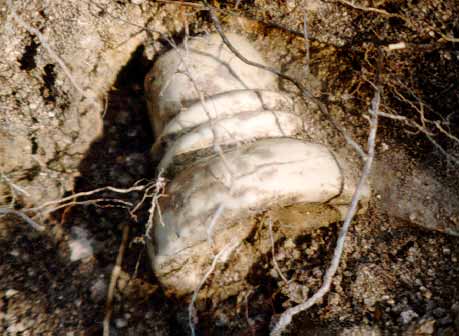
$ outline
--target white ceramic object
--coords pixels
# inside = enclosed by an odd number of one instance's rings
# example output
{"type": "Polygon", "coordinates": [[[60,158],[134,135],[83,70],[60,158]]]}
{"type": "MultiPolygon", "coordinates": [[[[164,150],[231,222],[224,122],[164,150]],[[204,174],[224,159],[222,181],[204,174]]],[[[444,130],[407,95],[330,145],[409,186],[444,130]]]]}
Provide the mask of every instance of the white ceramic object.
{"type": "Polygon", "coordinates": [[[163,171],[172,164],[173,158],[177,156],[217,145],[226,145],[238,143],[240,144],[249,142],[256,139],[292,136],[300,132],[302,125],[302,121],[299,116],[283,111],[261,111],[259,112],[248,112],[242,113],[226,118],[204,123],[191,131],[178,138],[168,149],[158,168],[163,171]]]}
{"type": "MultiPolygon", "coordinates": [[[[200,94],[202,93],[209,97],[222,93],[237,90],[252,89],[277,90],[277,83],[274,75],[258,68],[245,64],[228,49],[224,45],[218,34],[212,34],[208,36],[197,37],[171,50],[160,57],[152,70],[147,76],[145,81],[147,98],[151,118],[157,134],[161,134],[164,125],[184,108],[200,100],[200,94]]],[[[264,61],[260,55],[247,40],[237,34],[227,34],[228,39],[242,51],[246,57],[252,61],[264,64],[264,61]]]]}
{"type": "MultiPolygon", "coordinates": [[[[147,243],[154,270],[162,284],[176,295],[186,295],[195,289],[206,272],[215,253],[230,243],[244,240],[255,227],[257,214],[267,213],[282,224],[288,221],[286,230],[294,235],[302,234],[313,228],[342,219],[350,202],[356,183],[353,165],[323,146],[298,139],[304,123],[296,106],[288,95],[278,92],[275,79],[271,74],[242,62],[225,47],[218,34],[193,39],[160,57],[145,81],[150,115],[158,136],[157,147],[164,143],[166,149],[159,168],[163,173],[176,172],[166,189],[166,197],[162,198],[154,218],[154,226],[148,234],[151,238],[147,243]]],[[[235,35],[229,35],[230,42],[247,58],[263,64],[263,60],[247,40],[235,35]]],[[[244,277],[255,260],[246,252],[239,252],[242,257],[240,276],[244,277]]],[[[367,187],[362,203],[364,209],[370,193],[367,187]]]]}
{"type": "Polygon", "coordinates": [[[213,96],[208,98],[203,102],[199,101],[177,115],[167,125],[162,134],[166,136],[171,134],[175,134],[207,122],[211,119],[218,119],[232,116],[238,114],[248,112],[254,112],[266,110],[274,111],[275,110],[281,110],[292,111],[293,114],[299,114],[295,110],[295,106],[292,100],[286,95],[276,91],[256,90],[234,90],[213,96]]]}

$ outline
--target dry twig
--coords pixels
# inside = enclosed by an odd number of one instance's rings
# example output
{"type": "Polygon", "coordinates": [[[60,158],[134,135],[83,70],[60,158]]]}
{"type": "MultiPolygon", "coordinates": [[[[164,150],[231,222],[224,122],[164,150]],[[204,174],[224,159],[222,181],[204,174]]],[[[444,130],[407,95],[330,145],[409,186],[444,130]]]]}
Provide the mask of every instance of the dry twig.
{"type": "Polygon", "coordinates": [[[129,193],[135,191],[141,191],[145,190],[148,185],[134,185],[133,187],[127,188],[118,188],[110,186],[98,188],[96,189],[84,192],[80,192],[60,199],[47,202],[37,207],[25,209],[27,210],[25,211],[38,213],[43,214],[47,214],[70,205],[81,204],[95,204],[99,201],[111,201],[129,206],[133,204],[118,199],[108,198],[102,198],[85,201],[75,201],[80,197],[90,196],[104,191],[111,191],[116,193],[123,194],[129,193]]]}
{"type": "Polygon", "coordinates": [[[272,230],[272,220],[270,217],[268,220],[268,226],[270,237],[271,244],[271,248],[273,263],[275,269],[279,275],[286,284],[290,283],[289,282],[282,272],[277,262],[275,255],[275,243],[272,230]]]}
{"type": "MultiPolygon", "coordinates": [[[[410,26],[414,26],[412,21],[408,17],[398,14],[389,12],[385,10],[377,8],[372,7],[368,7],[356,4],[354,1],[342,0],[337,0],[337,2],[355,9],[360,10],[366,12],[373,12],[390,18],[393,17],[398,18],[402,20],[410,26]]],[[[435,26],[431,24],[427,24],[428,27],[442,37],[436,41],[439,43],[446,42],[450,42],[455,43],[459,42],[459,38],[452,36],[447,35],[443,33],[435,26]]],[[[407,43],[402,46],[407,47],[408,45],[415,46],[417,45],[412,43],[408,44],[407,43]]],[[[399,47],[394,49],[400,49],[399,47]]],[[[390,49],[390,44],[389,47],[390,49]]]]}
{"type": "Polygon", "coordinates": [[[125,224],[123,228],[122,239],[117,256],[115,265],[112,271],[110,282],[107,294],[106,304],[105,311],[105,316],[103,322],[103,336],[110,336],[110,321],[113,309],[113,298],[116,284],[119,277],[121,271],[121,267],[126,247],[130,229],[129,224],[125,224]]]}
{"type": "Polygon", "coordinates": [[[378,8],[361,6],[352,1],[342,0],[338,0],[339,3],[346,5],[355,9],[356,9],[368,12],[372,12],[380,14],[387,17],[396,17],[401,19],[405,21],[407,21],[407,19],[401,15],[388,12],[384,10],[378,8]]]}
{"type": "Polygon", "coordinates": [[[229,256],[240,243],[240,240],[235,242],[229,243],[222,248],[217,255],[214,256],[212,263],[208,270],[202,279],[197,287],[194,292],[188,309],[189,317],[189,325],[191,332],[192,336],[195,336],[196,332],[195,331],[195,310],[194,306],[198,295],[200,290],[207,280],[209,276],[213,273],[217,264],[220,259],[225,257],[228,258],[229,256]]]}
{"type": "MultiPolygon", "coordinates": [[[[60,199],[51,201],[44,203],[37,207],[30,208],[26,208],[22,210],[16,210],[12,208],[0,208],[0,215],[5,215],[10,214],[15,215],[21,218],[33,228],[39,231],[43,231],[44,227],[38,223],[27,214],[30,213],[35,217],[39,215],[43,216],[61,209],[76,205],[93,205],[101,207],[115,207],[132,208],[133,204],[130,202],[115,198],[100,197],[87,200],[76,200],[80,197],[85,197],[93,195],[100,192],[109,191],[121,194],[125,194],[136,191],[145,191],[146,195],[141,202],[143,201],[145,197],[151,197],[148,193],[153,185],[151,183],[144,185],[135,185],[129,188],[118,188],[110,186],[99,188],[89,191],[77,193],[60,199]],[[98,204],[106,202],[108,204],[98,204]]],[[[140,207],[139,203],[130,213],[134,218],[134,212],[140,207]]],[[[155,186],[158,184],[153,184],[155,186]]]]}
{"type": "Polygon", "coordinates": [[[9,208],[0,208],[0,215],[3,215],[12,214],[21,218],[22,219],[34,229],[38,231],[43,231],[44,227],[37,223],[23,212],[9,208]]]}
{"type": "Polygon", "coordinates": [[[357,210],[358,204],[367,179],[370,174],[375,154],[376,141],[376,137],[378,125],[379,109],[381,98],[381,89],[375,86],[375,93],[369,111],[370,116],[369,120],[370,126],[368,139],[367,143],[368,147],[368,152],[364,166],[357,186],[352,199],[350,207],[348,210],[339,234],[331,263],[325,274],[323,283],[319,290],[311,297],[303,303],[289,309],[282,313],[279,319],[271,333],[272,336],[280,336],[285,329],[290,323],[293,316],[309,308],[321,300],[330,289],[334,275],[335,275],[339,265],[343,251],[346,237],[348,230],[357,210]]]}
{"type": "Polygon", "coordinates": [[[11,199],[9,207],[11,208],[15,205],[17,196],[17,193],[22,194],[26,196],[30,196],[30,195],[25,189],[14,183],[11,180],[8,176],[2,172],[0,172],[0,181],[4,181],[5,183],[8,187],[10,189],[11,199]]]}

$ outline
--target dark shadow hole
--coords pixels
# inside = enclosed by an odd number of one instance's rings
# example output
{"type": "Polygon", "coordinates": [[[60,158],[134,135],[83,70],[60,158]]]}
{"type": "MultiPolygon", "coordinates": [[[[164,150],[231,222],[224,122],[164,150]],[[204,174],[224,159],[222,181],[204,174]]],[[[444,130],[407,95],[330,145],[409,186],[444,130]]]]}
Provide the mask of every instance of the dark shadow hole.
{"type": "Polygon", "coordinates": [[[40,89],[41,94],[43,97],[46,103],[54,103],[56,100],[57,90],[55,86],[56,74],[54,69],[55,65],[51,64],[47,64],[44,68],[44,73],[42,77],[44,84],[40,89]]]}
{"type": "MultiPolygon", "coordinates": [[[[121,69],[113,86],[107,95],[107,106],[103,119],[103,129],[100,137],[92,143],[79,167],[80,175],[75,181],[75,192],[87,191],[106,186],[112,186],[120,188],[129,188],[141,180],[145,183],[154,177],[154,166],[151,162],[150,149],[155,138],[150,125],[144,93],[144,79],[153,63],[144,56],[144,46],[140,46],[133,53],[128,63],[121,69]]],[[[145,224],[148,218],[149,199],[142,208],[135,213],[136,218],[132,217],[127,209],[114,206],[108,201],[102,203],[108,207],[84,206],[75,207],[61,217],[66,221],[61,221],[64,229],[69,232],[76,225],[88,231],[91,238],[95,240],[99,248],[95,250],[95,272],[110,273],[115,262],[122,237],[122,227],[126,224],[130,225],[130,233],[121,269],[130,276],[130,283],[137,282],[145,283],[145,288],[152,288],[156,283],[144,245],[133,240],[143,236],[145,224]]],[[[141,291],[128,295],[122,294],[122,300],[116,303],[112,320],[122,315],[125,307],[133,307],[133,311],[143,313],[142,320],[146,312],[155,312],[155,320],[167,315],[161,315],[158,311],[168,310],[168,304],[159,288],[156,292],[139,297],[141,291]]],[[[121,199],[134,205],[140,203],[143,192],[131,192],[127,194],[119,194],[111,192],[102,192],[89,198],[121,199]]],[[[84,323],[89,325],[102,320],[104,310],[101,304],[93,307],[93,318],[86,314],[84,323]]],[[[100,332],[100,326],[94,330],[95,335],[100,332]]],[[[133,316],[130,321],[134,321],[137,317],[133,316]]]]}
{"type": "Polygon", "coordinates": [[[39,45],[39,44],[35,42],[33,36],[30,36],[31,40],[30,44],[25,47],[25,50],[21,58],[18,60],[20,64],[20,69],[22,70],[29,71],[35,69],[36,67],[35,57],[37,53],[37,49],[39,45]]]}
{"type": "Polygon", "coordinates": [[[31,139],[31,152],[32,154],[36,154],[38,149],[38,144],[35,136],[34,135],[31,139]]]}

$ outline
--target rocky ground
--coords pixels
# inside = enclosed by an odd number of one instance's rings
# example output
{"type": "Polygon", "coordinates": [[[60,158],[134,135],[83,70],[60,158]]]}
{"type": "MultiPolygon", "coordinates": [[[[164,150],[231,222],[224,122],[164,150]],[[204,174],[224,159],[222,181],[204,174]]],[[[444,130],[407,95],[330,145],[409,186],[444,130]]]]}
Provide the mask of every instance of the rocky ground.
{"type": "MultiPolygon", "coordinates": [[[[359,142],[365,145],[367,122],[364,116],[373,92],[370,82],[375,80],[378,47],[384,50],[382,111],[405,119],[383,119],[378,137],[376,162],[371,180],[373,195],[368,212],[356,218],[347,239],[345,252],[332,289],[321,303],[296,317],[289,331],[293,335],[459,335],[459,203],[458,170],[459,48],[459,5],[456,0],[394,1],[310,1],[254,1],[214,2],[226,30],[243,34],[255,44],[269,62],[302,81],[327,104],[331,113],[359,142]],[[310,52],[309,73],[304,71],[306,51],[302,26],[304,12],[308,19],[310,52]],[[405,41],[403,49],[389,50],[388,46],[405,41]]],[[[154,139],[148,119],[143,94],[143,78],[158,55],[170,47],[158,32],[169,33],[179,42],[188,23],[191,34],[214,30],[208,15],[199,4],[145,1],[90,2],[80,1],[55,2],[35,0],[14,2],[16,10],[26,23],[37,28],[63,59],[86,94],[97,98],[95,103],[81,97],[39,39],[17,24],[8,5],[0,0],[0,38],[5,56],[0,60],[0,202],[23,210],[66,195],[109,185],[127,189],[137,181],[154,177],[154,159],[148,153],[154,139]]],[[[166,297],[151,271],[142,238],[148,213],[145,205],[133,216],[109,200],[96,205],[70,205],[46,217],[35,217],[46,229],[38,233],[14,216],[0,217],[0,333],[7,335],[101,335],[107,288],[126,224],[131,230],[115,292],[111,331],[112,335],[188,335],[187,304],[178,298],[166,297]]],[[[330,260],[340,224],[336,224],[293,240],[283,239],[276,244],[276,260],[290,282],[287,286],[273,270],[271,253],[260,258],[239,295],[218,303],[200,302],[198,331],[204,335],[265,335],[279,313],[316,292],[330,260]]],[[[336,150],[349,152],[342,137],[311,106],[309,116],[319,128],[304,136],[322,141],[336,150]]],[[[105,192],[98,197],[116,197],[137,204],[143,195],[138,191],[123,195],[105,192]]],[[[284,90],[293,91],[289,83],[282,83],[284,90]]]]}

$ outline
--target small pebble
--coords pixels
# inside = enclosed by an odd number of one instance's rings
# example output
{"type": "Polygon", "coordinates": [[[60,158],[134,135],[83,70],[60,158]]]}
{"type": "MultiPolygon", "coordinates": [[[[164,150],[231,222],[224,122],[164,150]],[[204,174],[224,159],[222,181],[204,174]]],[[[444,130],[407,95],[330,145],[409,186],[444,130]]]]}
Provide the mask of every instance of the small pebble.
{"type": "Polygon", "coordinates": [[[442,249],[444,255],[447,255],[451,254],[451,250],[448,248],[444,247],[443,250],[442,249]]]}
{"type": "Polygon", "coordinates": [[[17,290],[13,289],[7,289],[5,293],[5,297],[8,299],[12,297],[18,293],[20,293],[17,290]]]}
{"type": "Polygon", "coordinates": [[[430,299],[432,296],[432,292],[428,290],[424,292],[423,295],[426,299],[430,299]]]}
{"type": "Polygon", "coordinates": [[[411,309],[410,309],[403,311],[400,315],[401,323],[406,325],[406,324],[410,323],[413,319],[415,319],[419,317],[418,314],[411,309]]]}
{"type": "Polygon", "coordinates": [[[94,252],[91,242],[88,238],[90,234],[86,230],[80,227],[72,227],[72,235],[76,238],[69,240],[68,243],[71,255],[70,254],[70,259],[72,262],[87,258],[93,256],[94,252]]]}
{"type": "Polygon", "coordinates": [[[435,320],[428,320],[424,321],[421,321],[415,331],[415,335],[431,335],[435,332],[434,331],[435,320]]]}
{"type": "Polygon", "coordinates": [[[9,252],[9,254],[15,257],[21,256],[20,255],[20,254],[18,250],[13,250],[9,252]]]}
{"type": "Polygon", "coordinates": [[[91,286],[90,291],[90,296],[93,302],[98,303],[103,302],[106,296],[107,288],[106,282],[104,279],[100,278],[91,286]]]}
{"type": "Polygon", "coordinates": [[[87,258],[93,256],[93,249],[91,245],[90,241],[89,241],[85,239],[82,239],[78,240],[70,240],[69,243],[69,247],[71,254],[70,259],[72,262],[87,258]]]}
{"type": "Polygon", "coordinates": [[[292,241],[294,240],[288,239],[287,239],[284,244],[284,247],[288,249],[291,248],[295,248],[296,246],[296,244],[292,241]]]}
{"type": "Polygon", "coordinates": [[[122,318],[118,318],[116,319],[115,320],[115,326],[119,329],[125,328],[127,325],[128,324],[126,320],[122,318]]]}
{"type": "Polygon", "coordinates": [[[22,322],[18,322],[18,323],[11,324],[7,329],[7,334],[14,334],[23,332],[25,329],[25,327],[22,322]]]}
{"type": "Polygon", "coordinates": [[[218,312],[217,314],[217,318],[215,320],[215,325],[221,327],[227,326],[229,324],[230,320],[226,314],[222,312],[218,312]]]}

